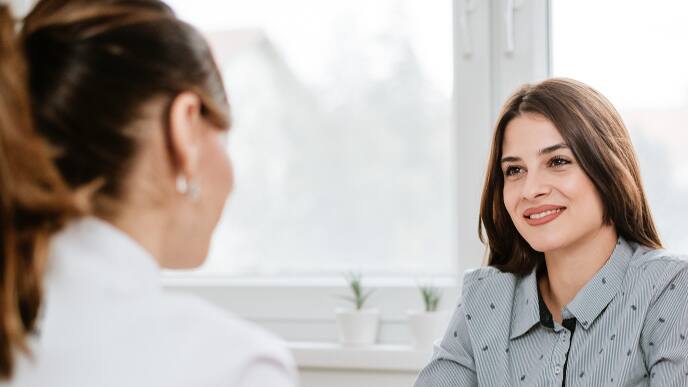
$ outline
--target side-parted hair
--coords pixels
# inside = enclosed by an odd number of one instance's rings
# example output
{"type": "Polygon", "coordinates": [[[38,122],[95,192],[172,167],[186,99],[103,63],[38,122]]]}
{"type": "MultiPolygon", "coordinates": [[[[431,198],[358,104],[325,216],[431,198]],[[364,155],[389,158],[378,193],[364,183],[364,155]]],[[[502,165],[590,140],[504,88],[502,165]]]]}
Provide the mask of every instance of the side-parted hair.
{"type": "Polygon", "coordinates": [[[39,0],[26,18],[19,34],[6,6],[0,12],[0,212],[2,247],[0,283],[0,379],[11,378],[16,349],[26,350],[25,337],[34,327],[41,300],[42,262],[47,239],[76,211],[71,204],[72,192],[88,191],[88,210],[101,217],[115,216],[125,199],[126,182],[139,150],[143,131],[151,128],[134,124],[146,114],[144,110],[150,102],[162,100],[167,106],[160,118],[165,138],[169,142],[169,109],[176,96],[184,92],[193,92],[201,99],[201,114],[215,129],[224,130],[230,126],[229,107],[222,80],[207,43],[196,29],[177,18],[170,8],[159,0],[39,0]],[[31,134],[34,130],[46,140],[53,151],[49,156],[46,146],[31,134]]]}
{"type": "Polygon", "coordinates": [[[524,85],[506,101],[498,118],[492,142],[481,201],[479,225],[478,229],[480,240],[488,246],[488,265],[522,276],[530,273],[544,258],[543,253],[534,250],[518,232],[506,209],[503,196],[504,178],[500,164],[505,130],[511,120],[523,114],[536,114],[549,120],[558,130],[583,170],[593,183],[601,198],[604,210],[603,223],[615,226],[618,234],[628,240],[652,248],[662,248],[642,186],[639,167],[629,134],[618,112],[606,98],[594,89],[573,79],[555,78],[532,85],[524,85]]]}

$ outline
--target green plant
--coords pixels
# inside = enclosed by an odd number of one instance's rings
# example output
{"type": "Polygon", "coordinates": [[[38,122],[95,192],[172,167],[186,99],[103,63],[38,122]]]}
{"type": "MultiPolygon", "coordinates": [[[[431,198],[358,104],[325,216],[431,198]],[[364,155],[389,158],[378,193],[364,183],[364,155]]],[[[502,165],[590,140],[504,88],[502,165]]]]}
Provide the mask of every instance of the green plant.
{"type": "Polygon", "coordinates": [[[343,298],[348,300],[354,304],[356,310],[361,310],[371,293],[373,293],[373,290],[366,291],[363,287],[362,282],[362,276],[360,273],[352,272],[348,274],[347,273],[346,278],[347,282],[352,293],[352,296],[344,296],[343,298]]]}
{"type": "Polygon", "coordinates": [[[424,303],[426,312],[432,312],[436,311],[439,303],[441,299],[441,293],[439,289],[435,287],[427,285],[419,285],[419,289],[424,303]]]}

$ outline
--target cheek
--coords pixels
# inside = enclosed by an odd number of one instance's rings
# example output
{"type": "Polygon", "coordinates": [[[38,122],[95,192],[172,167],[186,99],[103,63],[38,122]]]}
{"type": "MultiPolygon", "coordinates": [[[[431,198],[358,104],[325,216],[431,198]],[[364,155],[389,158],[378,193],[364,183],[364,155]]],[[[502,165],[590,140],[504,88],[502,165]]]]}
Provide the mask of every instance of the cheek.
{"type": "Polygon", "coordinates": [[[217,146],[217,160],[215,164],[217,171],[217,177],[219,181],[223,182],[223,196],[226,196],[232,190],[234,181],[233,176],[233,171],[230,159],[224,147],[224,143],[217,146]]]}
{"type": "Polygon", "coordinates": [[[601,223],[603,218],[604,208],[600,195],[594,185],[591,182],[587,190],[581,195],[585,195],[585,198],[583,200],[587,207],[591,216],[594,216],[594,221],[601,223]]]}
{"type": "Polygon", "coordinates": [[[206,183],[212,190],[212,196],[217,196],[224,198],[230,193],[233,187],[233,173],[231,164],[223,142],[218,133],[213,133],[209,135],[204,148],[204,161],[202,166],[205,176],[206,183]]]}
{"type": "Polygon", "coordinates": [[[601,222],[603,214],[603,204],[598,191],[588,176],[581,170],[573,176],[560,183],[560,190],[568,199],[571,205],[577,207],[575,214],[588,219],[592,223],[597,223],[601,222]]]}
{"type": "Polygon", "coordinates": [[[596,191],[592,182],[582,170],[576,170],[575,172],[559,180],[556,185],[557,189],[565,196],[572,200],[576,200],[584,203],[589,201],[592,197],[596,195],[596,191]]]}
{"type": "Polygon", "coordinates": [[[517,216],[517,208],[519,197],[518,189],[514,183],[505,182],[503,190],[503,197],[504,205],[513,221],[516,221],[515,216],[517,216]]]}

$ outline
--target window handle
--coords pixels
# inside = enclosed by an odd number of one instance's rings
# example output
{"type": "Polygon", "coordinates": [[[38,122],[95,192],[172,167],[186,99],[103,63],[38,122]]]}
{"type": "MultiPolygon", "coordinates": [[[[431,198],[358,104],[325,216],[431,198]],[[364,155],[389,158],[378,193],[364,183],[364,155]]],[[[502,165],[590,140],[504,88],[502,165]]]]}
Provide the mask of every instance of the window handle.
{"type": "Polygon", "coordinates": [[[475,6],[475,0],[464,0],[464,6],[460,16],[460,22],[461,34],[463,49],[463,57],[467,59],[471,57],[473,52],[472,45],[472,40],[470,35],[469,20],[470,14],[474,12],[475,6]]]}
{"type": "Polygon", "coordinates": [[[515,13],[523,4],[523,0],[506,0],[505,15],[506,46],[506,50],[505,50],[508,55],[512,55],[515,50],[515,41],[514,34],[515,36],[514,19],[515,13]]]}

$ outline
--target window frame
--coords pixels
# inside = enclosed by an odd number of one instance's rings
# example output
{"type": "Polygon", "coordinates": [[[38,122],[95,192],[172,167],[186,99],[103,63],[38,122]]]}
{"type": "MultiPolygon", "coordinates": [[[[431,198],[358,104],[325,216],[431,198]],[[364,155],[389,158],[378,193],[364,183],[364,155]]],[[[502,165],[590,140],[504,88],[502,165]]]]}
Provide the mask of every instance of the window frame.
{"type": "MultiPolygon", "coordinates": [[[[441,289],[443,296],[442,308],[451,310],[460,293],[461,279],[465,271],[479,266],[484,262],[485,248],[477,238],[479,202],[494,121],[505,98],[520,84],[542,80],[550,75],[550,0],[499,0],[493,1],[453,0],[454,93],[452,103],[456,148],[455,162],[458,166],[456,175],[457,209],[457,271],[435,279],[433,283],[441,289]],[[507,9],[513,11],[513,52],[507,54],[507,9]]],[[[233,314],[259,324],[289,341],[337,341],[334,309],[343,304],[337,295],[346,295],[348,290],[343,279],[334,277],[303,277],[279,278],[187,276],[166,272],[161,280],[165,289],[172,292],[192,293],[212,302],[233,314]]],[[[388,278],[368,278],[367,285],[377,289],[369,304],[380,309],[381,327],[378,342],[392,344],[403,344],[409,341],[405,312],[410,309],[418,309],[421,305],[415,278],[402,277],[388,278]]]]}

